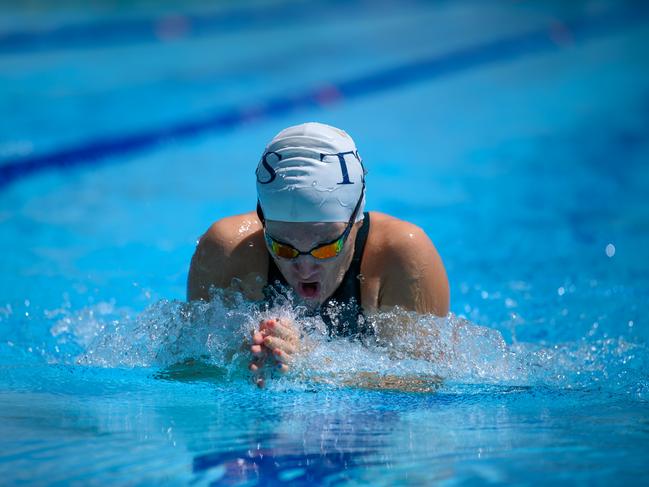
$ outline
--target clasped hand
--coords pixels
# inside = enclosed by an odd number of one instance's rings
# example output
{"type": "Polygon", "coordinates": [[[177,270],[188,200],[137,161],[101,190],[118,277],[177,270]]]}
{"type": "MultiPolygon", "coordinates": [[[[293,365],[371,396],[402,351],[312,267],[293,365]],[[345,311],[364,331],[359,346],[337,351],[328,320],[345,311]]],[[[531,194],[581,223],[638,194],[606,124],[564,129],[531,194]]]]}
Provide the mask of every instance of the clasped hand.
{"type": "Polygon", "coordinates": [[[252,332],[252,344],[249,349],[253,357],[248,368],[253,372],[255,383],[260,387],[264,387],[265,381],[264,371],[269,367],[275,367],[280,373],[287,373],[300,344],[300,337],[292,320],[283,318],[261,320],[259,327],[252,332]]]}

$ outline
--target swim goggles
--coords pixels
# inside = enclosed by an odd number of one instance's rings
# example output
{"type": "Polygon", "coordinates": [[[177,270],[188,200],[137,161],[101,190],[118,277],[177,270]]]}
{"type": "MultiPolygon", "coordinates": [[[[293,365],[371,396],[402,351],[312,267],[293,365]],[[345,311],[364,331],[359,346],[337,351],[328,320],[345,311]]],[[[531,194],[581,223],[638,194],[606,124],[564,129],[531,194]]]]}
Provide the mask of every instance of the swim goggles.
{"type": "Polygon", "coordinates": [[[265,227],[265,221],[259,202],[257,209],[258,214],[264,226],[264,236],[268,247],[275,256],[285,259],[295,259],[300,255],[310,255],[319,260],[331,259],[339,255],[350,233],[354,223],[364,195],[364,187],[361,195],[347,224],[345,229],[339,237],[329,242],[317,245],[308,251],[301,251],[290,244],[278,240],[268,234],[265,227]]]}

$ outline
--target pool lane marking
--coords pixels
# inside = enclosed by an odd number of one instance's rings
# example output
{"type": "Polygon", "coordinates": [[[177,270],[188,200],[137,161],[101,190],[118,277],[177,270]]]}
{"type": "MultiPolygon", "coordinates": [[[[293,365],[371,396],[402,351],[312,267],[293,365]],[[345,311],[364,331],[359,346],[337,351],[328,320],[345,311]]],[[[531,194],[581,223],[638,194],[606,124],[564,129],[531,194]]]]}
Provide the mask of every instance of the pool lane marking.
{"type": "MultiPolygon", "coordinates": [[[[308,2],[290,1],[252,8],[248,7],[238,7],[223,11],[191,14],[170,13],[152,17],[141,17],[119,20],[92,21],[85,23],[76,23],[53,27],[18,31],[0,31],[0,54],[22,53],[71,48],[93,48],[110,45],[121,45],[142,42],[155,42],[198,37],[228,32],[248,30],[272,25],[283,26],[305,20],[340,17],[341,8],[356,8],[358,3],[347,0],[312,0],[308,2]]],[[[380,3],[375,8],[387,6],[404,6],[387,0],[376,0],[380,3]]]]}
{"type": "Polygon", "coordinates": [[[564,45],[586,40],[607,34],[646,19],[647,8],[640,12],[626,10],[586,17],[565,23],[554,23],[548,28],[510,37],[393,67],[362,76],[308,90],[300,94],[279,96],[257,103],[216,112],[212,115],[139,132],[110,137],[99,138],[42,154],[36,154],[0,162],[0,187],[22,178],[50,169],[68,169],[73,167],[97,165],[112,157],[112,161],[117,162],[115,156],[131,154],[153,148],[167,141],[190,138],[210,132],[222,133],[244,124],[263,119],[283,116],[302,109],[322,107],[345,100],[349,100],[390,90],[426,80],[431,80],[498,62],[511,61],[530,55],[559,49],[564,45]]]}

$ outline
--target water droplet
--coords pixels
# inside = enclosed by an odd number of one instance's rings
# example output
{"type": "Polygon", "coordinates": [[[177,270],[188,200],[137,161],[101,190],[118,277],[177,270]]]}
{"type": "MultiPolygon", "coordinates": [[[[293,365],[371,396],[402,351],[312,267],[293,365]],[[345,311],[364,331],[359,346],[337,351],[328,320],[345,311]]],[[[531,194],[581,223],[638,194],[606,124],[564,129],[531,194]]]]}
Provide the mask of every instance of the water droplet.
{"type": "Polygon", "coordinates": [[[610,243],[606,246],[605,251],[606,255],[610,258],[611,258],[615,255],[616,251],[616,250],[615,246],[611,243],[610,243]]]}
{"type": "Polygon", "coordinates": [[[559,296],[563,296],[565,293],[566,292],[564,287],[562,286],[557,289],[557,293],[559,296]]]}

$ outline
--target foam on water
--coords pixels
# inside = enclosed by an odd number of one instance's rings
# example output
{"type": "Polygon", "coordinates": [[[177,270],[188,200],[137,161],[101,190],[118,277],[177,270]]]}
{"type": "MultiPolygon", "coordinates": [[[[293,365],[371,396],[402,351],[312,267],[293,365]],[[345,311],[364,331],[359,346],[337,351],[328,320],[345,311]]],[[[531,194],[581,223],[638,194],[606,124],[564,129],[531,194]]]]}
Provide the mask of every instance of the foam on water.
{"type": "Polygon", "coordinates": [[[474,384],[508,386],[540,386],[565,389],[601,389],[646,400],[649,389],[647,377],[648,353],[645,345],[628,341],[624,337],[596,339],[589,337],[566,343],[506,343],[499,331],[479,325],[452,314],[443,318],[399,310],[372,314],[368,318],[377,331],[377,337],[363,340],[330,339],[321,318],[305,317],[304,310],[287,300],[270,310],[262,310],[237,295],[217,293],[210,302],[157,301],[138,314],[107,301],[75,311],[63,308],[49,313],[53,323],[50,328],[51,337],[38,352],[50,363],[115,368],[145,367],[173,371],[184,363],[183,374],[192,374],[187,368],[206,367],[200,377],[212,375],[229,381],[248,378],[247,365],[249,358],[246,346],[252,331],[263,318],[277,316],[294,320],[303,331],[304,351],[298,355],[288,374],[283,377],[269,369],[268,387],[282,389],[352,386],[419,391],[437,390],[443,378],[443,387],[461,384],[474,384]]]}

